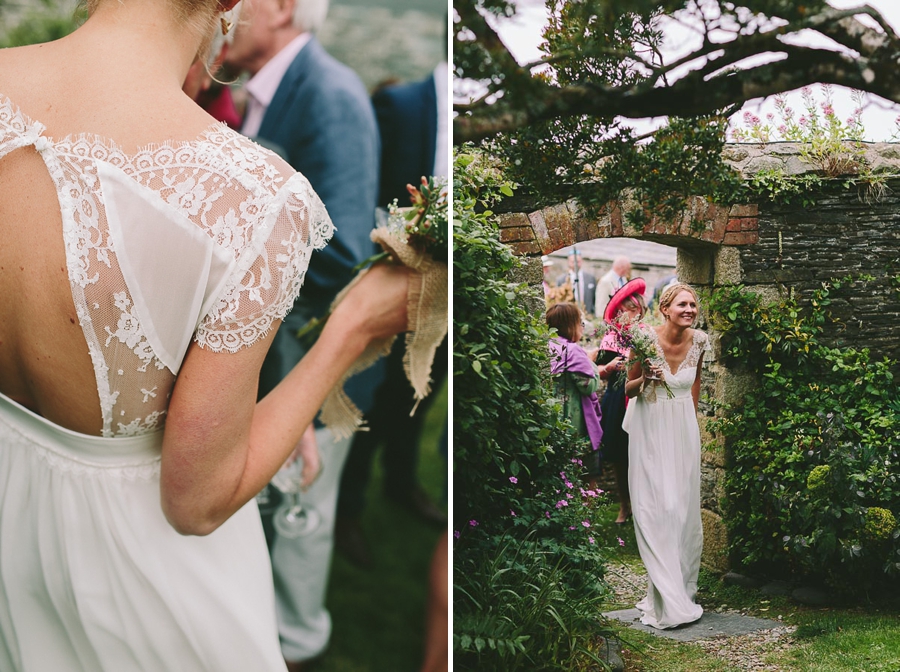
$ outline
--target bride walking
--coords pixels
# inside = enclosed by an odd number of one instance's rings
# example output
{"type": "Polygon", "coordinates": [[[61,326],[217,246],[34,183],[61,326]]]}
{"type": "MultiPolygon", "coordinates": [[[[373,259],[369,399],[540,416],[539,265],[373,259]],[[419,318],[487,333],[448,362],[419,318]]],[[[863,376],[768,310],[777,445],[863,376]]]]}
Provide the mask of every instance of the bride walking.
{"type": "Polygon", "coordinates": [[[638,550],[648,573],[648,592],[637,606],[643,613],[641,623],[660,629],[669,628],[699,620],[703,608],[695,602],[702,546],[702,530],[700,514],[700,434],[696,415],[699,396],[703,354],[708,346],[708,335],[692,327],[698,315],[698,300],[695,291],[687,284],[677,284],[668,288],[660,298],[659,307],[665,321],[661,327],[646,329],[659,357],[631,367],[625,393],[636,401],[628,405],[623,425],[629,436],[629,484],[638,550]],[[664,390],[661,381],[668,383],[672,397],[664,390]]]}
{"type": "Polygon", "coordinates": [[[236,0],[88,0],[89,18],[81,28],[57,42],[0,51],[0,671],[112,672],[285,671],[278,641],[270,564],[254,497],[290,455],[327,394],[370,342],[405,330],[408,273],[399,267],[376,267],[338,305],[316,345],[275,390],[256,404],[259,369],[281,319],[294,303],[312,253],[330,238],[332,224],[308,181],[276,156],[216,122],[181,92],[186,74],[236,0]]]}

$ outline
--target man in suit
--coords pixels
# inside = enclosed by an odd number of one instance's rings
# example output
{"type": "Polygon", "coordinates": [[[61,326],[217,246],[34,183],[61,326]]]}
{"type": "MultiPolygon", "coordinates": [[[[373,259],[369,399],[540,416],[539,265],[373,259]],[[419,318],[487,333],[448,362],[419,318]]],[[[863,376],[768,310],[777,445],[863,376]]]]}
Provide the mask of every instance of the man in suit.
{"type": "Polygon", "coordinates": [[[583,258],[580,252],[574,248],[568,254],[568,271],[560,276],[557,281],[558,287],[569,281],[572,288],[575,302],[584,307],[585,313],[594,314],[595,310],[595,301],[596,279],[594,275],[582,269],[583,258]]]}
{"type": "Polygon", "coordinates": [[[603,315],[612,295],[629,280],[632,272],[632,265],[630,261],[627,257],[621,256],[614,259],[612,267],[600,280],[597,285],[596,295],[597,315],[603,315]]]}
{"type": "MultiPolygon", "coordinates": [[[[312,34],[325,20],[328,0],[243,0],[240,17],[225,62],[232,70],[245,71],[252,76],[247,83],[248,105],[242,132],[279,147],[290,164],[306,176],[326,207],[337,231],[326,248],[313,255],[300,295],[276,336],[261,373],[260,396],[268,393],[293,367],[306,351],[295,335],[298,328],[326,312],[336,293],[352,279],[352,268],[375,251],[369,235],[373,226],[378,184],[379,140],[374,114],[365,88],[354,72],[331,57],[312,34]]],[[[264,516],[272,559],[282,651],[290,671],[304,670],[324,651],[331,633],[331,619],[323,604],[331,558],[338,483],[351,440],[337,440],[322,427],[313,433],[322,455],[322,475],[301,495],[304,506],[315,509],[321,519],[315,531],[292,540],[274,532],[264,516]]],[[[384,367],[377,367],[348,380],[345,390],[361,410],[368,411],[384,367]]],[[[303,440],[313,440],[309,431],[303,440]]]]}
{"type": "MultiPolygon", "coordinates": [[[[384,490],[388,498],[436,526],[446,527],[447,516],[430,501],[418,483],[416,472],[420,436],[424,418],[433,402],[434,394],[423,400],[411,418],[409,413],[415,405],[413,390],[403,370],[404,340],[398,338],[388,359],[385,378],[378,390],[374,407],[366,417],[370,431],[356,433],[341,479],[336,530],[336,547],[355,565],[366,568],[372,565],[371,554],[360,523],[373,456],[379,444],[383,444],[384,490]]],[[[447,100],[448,66],[443,62],[436,67],[431,76],[419,82],[384,87],[374,93],[372,99],[380,132],[382,152],[379,206],[386,207],[395,200],[402,207],[410,204],[406,184],[417,184],[422,176],[448,176],[447,100]]],[[[446,338],[436,353],[432,371],[432,389],[438,389],[447,375],[447,343],[446,338]]]]}

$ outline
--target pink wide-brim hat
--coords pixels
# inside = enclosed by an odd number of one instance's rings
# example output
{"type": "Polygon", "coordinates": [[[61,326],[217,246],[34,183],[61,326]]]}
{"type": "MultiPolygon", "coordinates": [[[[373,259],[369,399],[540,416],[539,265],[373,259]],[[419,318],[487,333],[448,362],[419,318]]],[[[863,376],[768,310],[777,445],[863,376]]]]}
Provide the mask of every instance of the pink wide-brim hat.
{"type": "Polygon", "coordinates": [[[624,301],[637,294],[644,295],[646,291],[646,281],[642,278],[636,278],[631,280],[617,290],[610,300],[604,312],[603,318],[605,322],[610,324],[624,301]]]}

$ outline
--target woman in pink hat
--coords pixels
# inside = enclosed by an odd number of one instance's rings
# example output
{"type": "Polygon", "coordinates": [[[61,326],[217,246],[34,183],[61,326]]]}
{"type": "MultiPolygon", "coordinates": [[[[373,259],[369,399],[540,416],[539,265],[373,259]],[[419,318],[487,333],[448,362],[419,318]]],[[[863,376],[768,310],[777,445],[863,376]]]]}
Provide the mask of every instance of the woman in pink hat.
{"type": "MultiPolygon", "coordinates": [[[[628,435],[621,429],[627,402],[623,383],[611,382],[601,398],[603,440],[602,455],[603,461],[613,465],[620,508],[615,524],[625,524],[632,514],[628,484],[628,435]]],[[[604,312],[604,321],[608,324],[638,324],[647,311],[644,295],[647,283],[641,278],[635,278],[624,285],[612,296],[604,312]]],[[[602,339],[597,358],[598,363],[618,371],[624,370],[629,348],[620,341],[615,331],[610,330],[602,339]]]]}

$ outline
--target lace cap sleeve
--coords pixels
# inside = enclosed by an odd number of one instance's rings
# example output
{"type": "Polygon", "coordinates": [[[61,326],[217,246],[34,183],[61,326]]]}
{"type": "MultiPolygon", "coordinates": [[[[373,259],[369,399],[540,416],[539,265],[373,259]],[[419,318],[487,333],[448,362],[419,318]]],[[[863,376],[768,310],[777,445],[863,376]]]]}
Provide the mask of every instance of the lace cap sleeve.
{"type": "Polygon", "coordinates": [[[711,350],[710,340],[708,334],[704,332],[699,330],[695,330],[696,338],[697,343],[701,354],[705,353],[711,350]]]}
{"type": "Polygon", "coordinates": [[[198,345],[209,350],[235,352],[245,346],[251,345],[268,332],[274,322],[283,318],[290,311],[302,285],[312,252],[323,248],[335,230],[322,202],[303,175],[296,173],[276,193],[268,203],[260,206],[249,201],[240,204],[240,215],[257,211],[257,220],[245,234],[248,240],[219,298],[200,322],[195,338],[198,345]]]}

